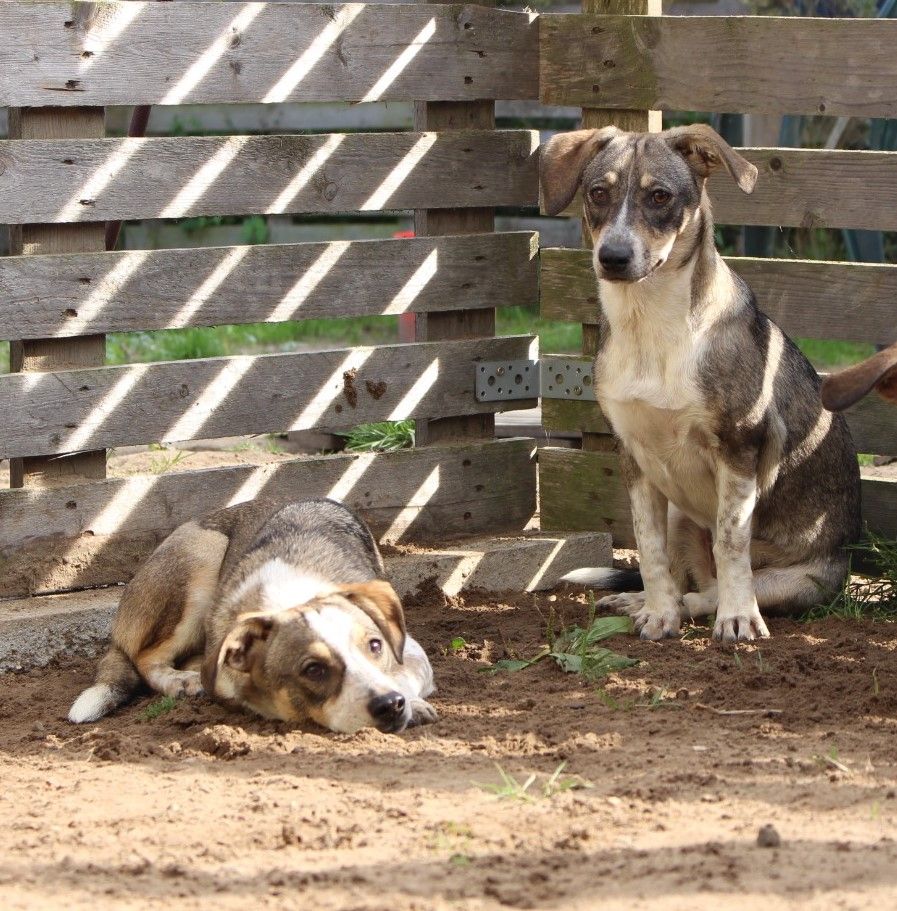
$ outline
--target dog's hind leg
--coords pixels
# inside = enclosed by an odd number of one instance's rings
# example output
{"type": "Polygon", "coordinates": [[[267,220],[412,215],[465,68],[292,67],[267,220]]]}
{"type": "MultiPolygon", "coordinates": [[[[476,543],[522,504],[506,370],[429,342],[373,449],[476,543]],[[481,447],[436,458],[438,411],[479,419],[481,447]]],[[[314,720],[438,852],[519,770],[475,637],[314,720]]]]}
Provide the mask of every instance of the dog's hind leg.
{"type": "Polygon", "coordinates": [[[843,583],[847,568],[845,559],[836,557],[829,560],[815,560],[784,567],[765,567],[754,572],[754,587],[758,605],[769,615],[787,615],[808,609],[820,603],[831,599],[843,583]]]}

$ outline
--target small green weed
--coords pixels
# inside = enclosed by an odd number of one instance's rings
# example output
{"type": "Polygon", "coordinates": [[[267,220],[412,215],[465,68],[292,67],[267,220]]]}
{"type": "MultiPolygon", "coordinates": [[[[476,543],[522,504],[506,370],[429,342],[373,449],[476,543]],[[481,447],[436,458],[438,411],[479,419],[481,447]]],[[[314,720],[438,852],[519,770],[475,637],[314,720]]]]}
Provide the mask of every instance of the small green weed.
{"type": "Polygon", "coordinates": [[[354,452],[375,452],[394,451],[407,448],[413,448],[415,444],[415,422],[410,420],[369,423],[360,425],[349,432],[341,435],[346,438],[346,450],[354,452]]]}
{"type": "Polygon", "coordinates": [[[561,777],[567,762],[562,762],[546,780],[540,788],[532,789],[538,778],[537,773],[531,773],[522,783],[496,763],[496,768],[501,779],[500,783],[476,784],[482,789],[490,792],[500,799],[516,799],[531,802],[538,798],[550,798],[565,791],[577,789],[590,788],[591,784],[578,776],[561,777]]]}
{"type": "Polygon", "coordinates": [[[148,705],[141,713],[141,720],[148,722],[156,719],[172,710],[176,706],[178,701],[175,697],[169,696],[163,696],[148,705]]]}
{"type": "Polygon", "coordinates": [[[159,445],[159,455],[153,457],[150,461],[150,471],[154,474],[160,475],[169,472],[180,463],[190,457],[192,453],[181,450],[170,451],[159,445]]]}
{"type": "Polygon", "coordinates": [[[461,650],[467,645],[466,640],[462,637],[454,637],[450,643],[450,649],[453,653],[461,650]]]}

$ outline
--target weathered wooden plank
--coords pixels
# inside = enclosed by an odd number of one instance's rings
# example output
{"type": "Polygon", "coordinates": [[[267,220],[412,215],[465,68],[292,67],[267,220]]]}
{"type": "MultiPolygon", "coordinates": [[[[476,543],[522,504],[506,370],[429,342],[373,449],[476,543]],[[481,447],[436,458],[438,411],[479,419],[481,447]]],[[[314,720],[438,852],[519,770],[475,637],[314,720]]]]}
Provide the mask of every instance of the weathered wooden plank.
{"type": "Polygon", "coordinates": [[[396,210],[428,206],[459,207],[534,204],[537,198],[536,150],[539,134],[529,131],[462,131],[456,132],[204,137],[134,138],[81,141],[0,141],[0,222],[75,222],[135,218],[169,218],[198,215],[396,210]]]}
{"type": "MultiPolygon", "coordinates": [[[[742,193],[725,173],[713,175],[708,186],[715,222],[720,224],[770,225],[812,228],[860,228],[876,230],[897,230],[897,153],[835,150],[804,150],[769,148],[747,148],[738,150],[759,169],[759,177],[753,193],[749,196],[742,193]]],[[[576,217],[582,213],[582,199],[578,195],[563,214],[576,217]]]]}
{"type": "Polygon", "coordinates": [[[750,17],[668,17],[557,15],[540,17],[540,97],[544,103],[623,108],[651,108],[724,112],[840,115],[868,117],[897,117],[897,24],[894,20],[750,17]]]}
{"type": "Polygon", "coordinates": [[[314,352],[230,357],[66,371],[36,375],[0,375],[3,432],[0,442],[0,457],[43,455],[160,441],[173,441],[314,428],[340,429],[371,421],[478,413],[533,406],[534,402],[478,402],[475,393],[475,363],[482,360],[528,357],[535,341],[529,335],[506,338],[359,348],[314,352]]]}
{"type": "MultiPolygon", "coordinates": [[[[23,334],[13,325],[5,338],[13,340],[10,346],[10,369],[27,374],[62,369],[99,366],[105,362],[105,337],[97,332],[74,339],[56,339],[52,333],[23,334]]],[[[104,137],[104,110],[100,107],[83,107],[67,108],[11,109],[9,118],[10,134],[17,141],[104,137]]],[[[10,250],[22,262],[40,261],[42,254],[61,254],[104,250],[104,224],[78,225],[24,224],[10,231],[10,250]]],[[[29,458],[13,460],[10,465],[10,483],[12,487],[46,487],[65,480],[84,478],[98,479],[105,476],[105,450],[97,450],[53,459],[29,458]]]]}
{"type": "Polygon", "coordinates": [[[34,2],[0,5],[0,105],[20,106],[312,101],[353,101],[502,98],[535,99],[538,88],[537,24],[531,15],[459,5],[440,8],[365,4],[332,5],[288,3],[179,3],[167,5],[135,2],[34,2]]]}
{"type": "Polygon", "coordinates": [[[869,530],[881,536],[892,539],[897,538],[897,481],[890,479],[866,477],[862,479],[863,518],[865,523],[869,530]]]}
{"type": "Polygon", "coordinates": [[[630,547],[634,542],[628,495],[619,472],[618,456],[611,452],[590,452],[561,448],[541,448],[539,452],[539,485],[541,528],[546,531],[603,531],[611,533],[615,546],[630,547]]]}
{"type": "Polygon", "coordinates": [[[66,590],[127,581],[156,544],[178,524],[216,509],[262,495],[284,502],[306,496],[333,496],[359,510],[383,543],[443,541],[462,535],[521,532],[535,513],[536,475],[532,441],[520,439],[423,448],[391,453],[300,458],[261,466],[246,465],[121,478],[38,491],[0,491],[0,597],[66,590]]]}
{"type": "Polygon", "coordinates": [[[87,333],[131,331],[317,318],[535,305],[538,298],[537,236],[530,232],[452,237],[126,252],[63,256],[9,257],[0,259],[0,338],[59,338],[87,333]]]}
{"type": "MultiPolygon", "coordinates": [[[[881,455],[897,455],[897,425],[893,405],[888,405],[873,395],[864,398],[845,413],[857,451],[881,455]]],[[[585,433],[609,433],[610,429],[597,403],[585,401],[550,400],[542,399],[543,426],[547,432],[579,430],[585,433]]]]}
{"type": "MultiPolygon", "coordinates": [[[[897,265],[844,263],[735,257],[727,257],[726,261],[752,288],[762,309],[791,336],[861,341],[876,344],[889,344],[897,338],[897,322],[894,318],[894,303],[897,299],[897,265]]],[[[599,307],[597,285],[591,262],[591,251],[542,248],[541,253],[541,313],[544,318],[574,321],[595,321],[599,307]]]]}

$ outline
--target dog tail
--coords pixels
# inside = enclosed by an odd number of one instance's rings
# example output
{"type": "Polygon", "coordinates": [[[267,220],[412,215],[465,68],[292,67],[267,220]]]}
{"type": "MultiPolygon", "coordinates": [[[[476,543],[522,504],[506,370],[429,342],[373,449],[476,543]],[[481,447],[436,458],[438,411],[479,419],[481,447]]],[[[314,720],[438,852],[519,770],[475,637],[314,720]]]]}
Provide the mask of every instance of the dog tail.
{"type": "Polygon", "coordinates": [[[581,568],[570,572],[561,577],[560,581],[611,591],[638,591],[643,589],[643,581],[639,570],[625,570],[610,568],[581,568]]]}
{"type": "Polygon", "coordinates": [[[95,721],[127,702],[140,686],[141,678],[136,668],[126,654],[114,643],[100,660],[94,684],[83,691],[73,704],[67,716],[72,723],[85,723],[95,721]]]}

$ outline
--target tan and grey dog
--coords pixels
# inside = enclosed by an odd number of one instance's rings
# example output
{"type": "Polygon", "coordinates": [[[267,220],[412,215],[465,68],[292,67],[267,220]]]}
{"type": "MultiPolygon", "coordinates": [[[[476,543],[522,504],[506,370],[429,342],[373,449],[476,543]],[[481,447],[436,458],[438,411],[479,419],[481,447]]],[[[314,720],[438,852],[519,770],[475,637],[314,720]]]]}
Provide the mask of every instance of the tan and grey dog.
{"type": "Polygon", "coordinates": [[[424,699],[434,691],[432,668],[420,645],[406,634],[402,603],[385,577],[382,557],[367,527],[348,508],[324,498],[280,506],[260,500],[217,511],[203,520],[182,525],[160,545],[125,588],[113,625],[111,646],[100,662],[95,683],[78,697],[68,715],[72,722],[94,721],[128,700],[144,682],[158,693],[174,696],[206,694],[273,719],[314,722],[335,732],[351,733],[369,725],[389,733],[436,720],[436,712],[424,699]]]}
{"type": "MultiPolygon", "coordinates": [[[[618,440],[623,475],[628,487],[645,591],[605,597],[603,605],[631,614],[645,639],[678,635],[681,618],[716,614],[713,637],[728,641],[769,635],[760,609],[799,609],[815,603],[842,583],[847,567],[846,547],[860,531],[858,462],[844,418],[821,408],[817,373],[783,332],[759,311],[750,289],[727,267],[715,247],[713,220],[704,182],[712,172],[723,167],[746,194],[752,191],[758,171],[710,128],[699,124],[654,134],[626,133],[612,127],[557,135],[544,148],[541,161],[542,202],[549,215],[563,211],[581,187],[600,294],[600,343],[593,370],[597,399],[618,440]]],[[[569,580],[613,588],[634,587],[636,574],[581,570],[568,575],[569,580]]]]}

